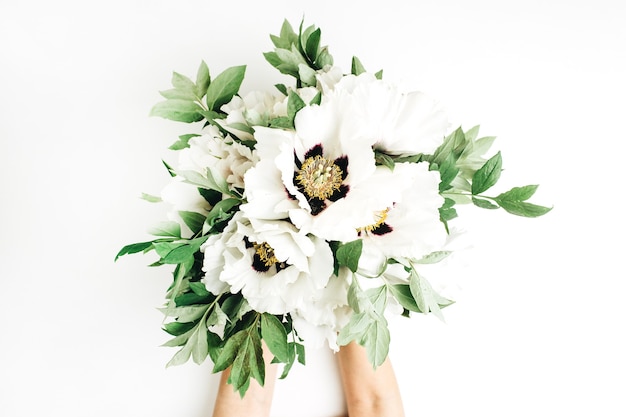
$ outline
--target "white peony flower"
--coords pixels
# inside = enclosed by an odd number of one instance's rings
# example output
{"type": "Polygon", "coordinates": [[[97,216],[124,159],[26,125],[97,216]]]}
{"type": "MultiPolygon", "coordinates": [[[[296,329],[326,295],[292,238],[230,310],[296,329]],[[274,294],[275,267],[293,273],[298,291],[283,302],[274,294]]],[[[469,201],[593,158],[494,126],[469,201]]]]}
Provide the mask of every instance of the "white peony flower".
{"type": "Polygon", "coordinates": [[[339,66],[333,66],[320,71],[316,75],[317,81],[317,85],[318,89],[324,93],[326,93],[334,88],[334,87],[344,76],[343,72],[339,66]]]}
{"type": "Polygon", "coordinates": [[[252,216],[271,219],[289,217],[297,228],[327,240],[350,241],[358,238],[357,229],[376,221],[375,214],[391,206],[410,183],[410,179],[393,172],[386,167],[376,165],[371,141],[364,140],[361,128],[352,116],[355,103],[348,94],[338,94],[331,100],[323,101],[321,105],[308,106],[299,111],[295,119],[295,132],[276,129],[258,127],[255,134],[260,162],[246,174],[247,204],[241,205],[241,210],[252,216]]]}
{"type": "Polygon", "coordinates": [[[400,197],[393,205],[377,213],[377,221],[365,227],[359,228],[359,234],[363,241],[364,248],[370,251],[370,256],[377,252],[380,259],[384,259],[392,257],[401,258],[419,259],[433,252],[441,250],[449,237],[440,219],[439,209],[445,202],[438,189],[440,180],[439,172],[429,170],[427,164],[415,163],[396,164],[394,171],[403,177],[410,179],[410,186],[404,189],[400,197]]]}
{"type": "Polygon", "coordinates": [[[168,184],[161,190],[161,198],[164,202],[169,203],[171,207],[167,214],[167,218],[172,221],[176,222],[180,224],[183,237],[191,237],[192,233],[187,226],[179,214],[180,211],[190,211],[206,215],[211,208],[211,206],[203,196],[199,192],[196,186],[186,183],[182,177],[177,176],[172,178],[168,184]]]}
{"type": "Polygon", "coordinates": [[[262,91],[251,91],[242,97],[234,96],[230,102],[221,107],[221,110],[228,114],[226,119],[220,123],[224,128],[242,140],[254,140],[253,135],[246,131],[237,128],[237,124],[242,124],[248,126],[268,126],[271,119],[277,117],[287,115],[286,108],[282,103],[287,99],[283,94],[277,95],[262,91]]]}
{"type": "Polygon", "coordinates": [[[307,304],[315,292],[324,288],[333,272],[333,258],[331,249],[326,242],[313,236],[306,236],[287,221],[264,221],[255,219],[251,222],[238,211],[220,235],[211,236],[203,246],[205,276],[203,280],[210,291],[219,293],[227,289],[233,293],[241,292],[253,309],[259,312],[268,312],[274,314],[285,314],[307,304]]]}
{"type": "Polygon", "coordinates": [[[229,136],[224,137],[216,126],[208,126],[208,133],[201,136],[194,137],[189,140],[189,147],[179,151],[179,170],[184,171],[191,170],[205,175],[208,167],[214,170],[232,186],[240,189],[244,187],[243,177],[246,171],[255,164],[258,159],[253,150],[235,141],[229,136]]]}
{"type": "Polygon", "coordinates": [[[397,87],[382,80],[376,79],[374,75],[369,73],[364,73],[358,76],[348,75],[335,84],[334,89],[329,95],[347,92],[353,97],[355,106],[351,108],[351,116],[362,128],[363,140],[370,140],[376,148],[390,155],[402,155],[431,154],[442,142],[445,137],[448,126],[447,115],[439,103],[422,92],[401,92],[397,87]]]}

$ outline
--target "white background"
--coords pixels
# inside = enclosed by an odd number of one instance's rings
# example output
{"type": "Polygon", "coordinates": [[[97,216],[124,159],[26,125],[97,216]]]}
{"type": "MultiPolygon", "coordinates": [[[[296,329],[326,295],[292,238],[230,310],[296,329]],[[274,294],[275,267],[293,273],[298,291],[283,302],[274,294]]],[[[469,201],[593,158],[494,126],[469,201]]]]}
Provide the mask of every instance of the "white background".
{"type": "MultiPolygon", "coordinates": [[[[97,2],[63,0],[3,2],[0,12],[0,415],[8,417],[43,415],[72,417],[97,416],[210,416],[216,380],[209,363],[164,369],[174,350],[158,346],[168,338],[160,329],[159,307],[171,274],[164,268],[146,268],[153,258],[136,254],[112,263],[122,245],[147,239],[147,228],[162,219],[166,208],[139,200],[141,192],[158,194],[168,177],[159,160],[173,157],[166,149],[180,134],[195,131],[193,127],[147,116],[151,106],[161,99],[157,92],[168,88],[172,70],[192,76],[203,59],[215,75],[232,65],[249,65],[242,91],[265,88],[283,79],[261,56],[272,48],[268,33],[277,33],[284,18],[318,26],[337,63],[347,71],[353,54],[371,71],[383,68],[386,79],[432,94],[446,104],[455,127],[480,124],[482,134],[498,136],[495,147],[503,152],[505,170],[500,182],[502,188],[540,183],[534,202],[556,206],[549,215],[535,220],[471,209],[462,214],[475,245],[468,264],[455,279],[462,287],[456,304],[445,311],[446,324],[431,316],[393,322],[391,355],[403,393],[407,416],[624,416],[626,383],[624,281],[624,121],[626,117],[626,5],[620,0],[526,1],[340,1],[283,1],[117,0],[97,2]]],[[[332,357],[325,352],[311,352],[309,367],[297,367],[288,380],[278,382],[273,416],[336,417],[344,409],[332,357]]]]}

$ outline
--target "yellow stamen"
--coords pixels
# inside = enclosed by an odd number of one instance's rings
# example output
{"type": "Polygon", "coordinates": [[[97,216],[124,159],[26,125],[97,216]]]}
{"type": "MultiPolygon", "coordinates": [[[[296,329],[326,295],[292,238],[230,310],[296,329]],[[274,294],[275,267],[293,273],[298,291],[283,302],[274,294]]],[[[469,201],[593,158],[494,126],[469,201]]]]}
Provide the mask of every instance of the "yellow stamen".
{"type": "Polygon", "coordinates": [[[279,262],[277,258],[275,257],[273,248],[265,242],[259,244],[255,242],[254,247],[256,254],[258,254],[260,259],[264,264],[265,266],[269,267],[279,262]]]}
{"type": "Polygon", "coordinates": [[[301,168],[296,176],[296,181],[303,187],[305,192],[309,198],[316,198],[324,200],[333,195],[340,187],[342,183],[342,170],[332,161],[318,155],[305,159],[301,168]]]}
{"type": "Polygon", "coordinates": [[[380,211],[374,213],[375,222],[372,224],[363,227],[357,228],[357,232],[360,233],[367,232],[371,232],[375,230],[383,224],[386,220],[388,215],[389,209],[387,209],[380,211]]]}

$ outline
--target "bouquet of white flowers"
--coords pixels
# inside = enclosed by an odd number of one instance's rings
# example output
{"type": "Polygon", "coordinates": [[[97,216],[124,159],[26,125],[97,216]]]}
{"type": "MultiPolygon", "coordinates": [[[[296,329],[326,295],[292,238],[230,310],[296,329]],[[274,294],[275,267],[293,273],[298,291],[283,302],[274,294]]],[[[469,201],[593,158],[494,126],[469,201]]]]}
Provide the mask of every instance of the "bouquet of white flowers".
{"type": "Polygon", "coordinates": [[[172,178],[159,197],[144,195],[148,201],[164,201],[172,205],[171,217],[150,230],[155,240],[127,245],[116,256],[154,251],[159,257],[153,266],[172,265],[174,279],[166,294],[164,330],[173,337],[164,345],[180,348],[167,365],[180,365],[191,359],[199,365],[209,356],[217,373],[231,366],[230,383],[243,396],[252,378],[264,384],[263,340],[282,368],[284,378],[295,362],[305,363],[305,344],[326,345],[335,350],[354,340],[365,347],[372,366],[379,366],[387,357],[390,339],[386,314],[432,313],[441,317],[441,309],[453,302],[436,292],[420,269],[426,264],[436,264],[451,254],[446,242],[455,234],[449,223],[457,216],[455,205],[469,203],[485,209],[501,208],[515,215],[537,217],[551,209],[527,202],[538,186],[517,187],[493,197],[483,194],[498,182],[503,165],[500,152],[484,158],[495,138],[478,136],[478,127],[448,131],[447,116],[437,101],[418,91],[407,92],[382,79],[382,72],[369,73],[355,56],[348,75],[335,65],[327,47],[320,45],[321,29],[300,25],[297,33],[286,20],[279,35],[270,37],[276,49],[263,55],[272,66],[295,79],[294,85],[275,85],[272,91],[254,91],[243,95],[239,93],[246,66],[230,67],[212,79],[206,63],[201,63],[195,80],[174,72],[171,89],[160,92],[165,99],[153,107],[151,114],[179,122],[199,123],[197,132],[181,136],[170,148],[179,152],[177,165],[164,163],[172,178]]]}

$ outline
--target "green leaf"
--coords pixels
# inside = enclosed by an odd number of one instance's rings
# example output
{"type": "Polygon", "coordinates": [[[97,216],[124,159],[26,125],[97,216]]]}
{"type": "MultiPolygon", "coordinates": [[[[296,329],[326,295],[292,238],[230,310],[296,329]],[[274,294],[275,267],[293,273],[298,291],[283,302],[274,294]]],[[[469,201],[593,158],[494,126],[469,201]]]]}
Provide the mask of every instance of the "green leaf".
{"type": "Polygon", "coordinates": [[[278,117],[271,119],[269,122],[269,126],[273,128],[286,129],[293,129],[293,120],[288,117],[278,117]]]}
{"type": "Polygon", "coordinates": [[[370,363],[376,368],[384,363],[385,359],[388,357],[390,341],[390,332],[387,325],[386,320],[382,319],[373,322],[365,335],[364,342],[363,344],[366,349],[367,356],[370,363]]]}
{"type": "Polygon", "coordinates": [[[549,212],[553,208],[551,208],[524,202],[533,196],[538,187],[537,185],[527,185],[529,186],[516,187],[494,198],[494,199],[503,209],[512,214],[527,217],[539,217],[549,212]]]}
{"type": "Polygon", "coordinates": [[[375,154],[375,160],[377,165],[387,166],[386,167],[393,171],[395,167],[395,163],[394,159],[390,156],[380,151],[376,150],[374,150],[375,154]]]}
{"type": "Polygon", "coordinates": [[[167,264],[179,264],[188,261],[189,258],[193,258],[193,255],[199,250],[202,243],[208,239],[208,235],[203,237],[181,242],[159,242],[154,244],[154,247],[157,253],[162,259],[163,262],[167,264]]]}
{"type": "Polygon", "coordinates": [[[413,270],[409,282],[409,287],[412,295],[420,311],[425,314],[431,312],[442,321],[444,321],[444,319],[441,308],[453,303],[453,302],[439,295],[432,287],[428,281],[413,270]]]}
{"type": "Polygon", "coordinates": [[[196,295],[205,297],[210,295],[210,292],[207,290],[205,285],[201,282],[189,282],[189,287],[192,291],[196,295]]]}
{"type": "Polygon", "coordinates": [[[191,102],[195,101],[196,99],[194,92],[190,91],[184,91],[177,89],[169,89],[160,91],[159,90],[159,94],[163,97],[169,100],[171,99],[178,100],[183,100],[191,102]]]}
{"type": "Polygon", "coordinates": [[[288,96],[288,92],[287,87],[283,84],[276,84],[275,86],[279,92],[281,92],[284,96],[288,96]]]}
{"type": "Polygon", "coordinates": [[[192,355],[193,361],[197,364],[202,364],[208,355],[208,336],[206,324],[202,320],[198,326],[194,342],[192,346],[192,355]]]}
{"type": "Polygon", "coordinates": [[[309,105],[319,105],[321,104],[322,96],[322,92],[320,91],[318,91],[316,95],[310,100],[309,105]]]}
{"type": "Polygon", "coordinates": [[[162,202],[162,198],[158,196],[150,195],[151,194],[142,193],[140,198],[146,201],[153,203],[157,203],[162,202]]]}
{"type": "Polygon", "coordinates": [[[553,209],[550,207],[546,207],[525,202],[514,201],[504,200],[496,200],[504,210],[512,214],[524,217],[528,217],[532,218],[541,216],[547,213],[553,209]]]}
{"type": "Polygon", "coordinates": [[[351,74],[355,75],[359,75],[366,72],[366,70],[359,59],[355,56],[353,56],[352,59],[351,70],[351,74]]]}
{"type": "MultiPolygon", "coordinates": [[[[292,121],[295,117],[298,111],[307,106],[306,104],[296,92],[294,91],[289,93],[288,104],[287,110],[288,116],[292,121]]],[[[291,125],[293,126],[293,121],[291,125]]]]}
{"type": "Polygon", "coordinates": [[[211,81],[210,80],[210,74],[209,69],[206,63],[202,61],[199,67],[197,72],[196,81],[195,92],[198,99],[202,99],[206,93],[209,85],[211,81]]]}
{"type": "Polygon", "coordinates": [[[161,117],[166,119],[188,123],[196,122],[201,120],[205,117],[199,112],[203,110],[199,105],[191,101],[176,99],[170,99],[158,103],[151,109],[150,116],[154,116],[161,117]]]}
{"type": "Polygon", "coordinates": [[[271,353],[281,362],[286,363],[289,361],[289,357],[287,337],[287,333],[281,321],[273,315],[268,313],[263,313],[261,317],[261,334],[267,345],[271,353]]]}
{"type": "Polygon", "coordinates": [[[131,244],[125,246],[117,253],[115,257],[115,261],[122,256],[129,254],[132,254],[144,251],[153,247],[154,241],[149,241],[147,242],[143,242],[131,244]]]}
{"type": "Polygon", "coordinates": [[[168,148],[171,150],[179,150],[184,149],[189,147],[189,141],[191,138],[200,136],[202,135],[194,134],[187,134],[179,136],[179,140],[173,144],[168,148]]]}
{"type": "Polygon", "coordinates": [[[396,284],[388,286],[393,296],[405,309],[416,312],[420,313],[422,312],[418,306],[410,290],[409,285],[403,284],[396,284]]]}
{"type": "Polygon", "coordinates": [[[204,177],[201,173],[192,170],[184,171],[177,171],[176,174],[184,178],[186,182],[202,188],[214,190],[224,194],[232,194],[228,187],[228,183],[217,172],[213,172],[210,167],[207,167],[206,175],[204,177]]]}
{"type": "Polygon", "coordinates": [[[224,326],[230,321],[227,315],[223,311],[220,307],[219,304],[215,304],[213,310],[209,316],[207,320],[207,326],[224,326]]]}
{"type": "MultiPolygon", "coordinates": [[[[248,346],[248,350],[247,354],[249,359],[249,365],[252,377],[254,377],[261,386],[264,386],[265,378],[265,364],[263,354],[261,339],[257,331],[252,331],[250,335],[251,342],[248,346]]],[[[240,392],[243,395],[246,391],[240,392]]]]}
{"type": "Polygon", "coordinates": [[[198,233],[202,231],[202,227],[205,221],[206,215],[199,213],[191,211],[177,211],[181,218],[187,226],[194,234],[198,233]]]}
{"type": "Polygon", "coordinates": [[[515,187],[508,191],[503,193],[496,197],[496,201],[525,201],[531,198],[535,193],[539,185],[528,185],[521,187],[515,187]]]}
{"type": "Polygon", "coordinates": [[[304,64],[299,64],[298,69],[298,76],[301,81],[303,86],[315,86],[317,82],[315,70],[309,66],[304,64]]]}
{"type": "Polygon", "coordinates": [[[438,169],[440,173],[440,178],[439,191],[442,192],[448,190],[451,186],[452,181],[458,176],[459,170],[456,165],[456,160],[455,155],[451,154],[439,165],[438,169]]]}
{"type": "Polygon", "coordinates": [[[157,224],[157,225],[149,229],[148,232],[149,233],[156,236],[170,237],[181,238],[181,229],[179,224],[173,221],[164,221],[157,224]]]}
{"type": "Polygon", "coordinates": [[[163,326],[163,330],[169,334],[173,336],[179,336],[187,332],[195,327],[197,323],[193,322],[186,322],[172,321],[174,322],[165,323],[163,326]]]}
{"type": "Polygon", "coordinates": [[[184,323],[186,324],[190,324],[191,326],[186,332],[182,333],[171,339],[161,345],[163,347],[176,347],[185,345],[190,338],[195,332],[195,328],[198,324],[198,322],[194,322],[192,323],[184,323]]]}
{"type": "Polygon", "coordinates": [[[183,364],[187,362],[191,355],[196,336],[196,333],[194,332],[187,343],[176,353],[166,365],[166,369],[172,366],[178,366],[183,364]]]}
{"type": "Polygon", "coordinates": [[[484,199],[480,199],[473,196],[472,199],[472,203],[476,206],[480,208],[487,209],[498,209],[499,207],[500,206],[494,204],[489,201],[484,199]]]}
{"type": "Polygon", "coordinates": [[[246,67],[242,65],[228,68],[217,76],[210,84],[207,90],[206,101],[208,109],[218,112],[220,111],[221,106],[229,102],[235,94],[237,94],[244,78],[246,67]]]}
{"type": "Polygon", "coordinates": [[[179,322],[192,322],[199,319],[206,313],[210,306],[209,304],[198,304],[194,305],[181,306],[172,308],[167,307],[158,309],[167,317],[172,317],[176,318],[179,322]]]}
{"type": "Polygon", "coordinates": [[[382,285],[382,286],[366,290],[365,293],[371,304],[375,312],[376,312],[382,315],[386,307],[387,303],[387,285],[382,285]]]}
{"type": "Polygon", "coordinates": [[[440,219],[446,227],[446,231],[448,228],[448,222],[458,216],[456,209],[454,208],[455,200],[445,197],[443,206],[439,208],[440,219]]]}
{"type": "Polygon", "coordinates": [[[223,371],[232,365],[242,344],[248,337],[248,332],[244,330],[241,330],[230,337],[226,342],[220,354],[214,364],[213,373],[215,373],[223,371]]]}
{"type": "Polygon", "coordinates": [[[501,154],[499,151],[485,163],[474,175],[472,181],[472,195],[478,195],[495,185],[499,178],[502,170],[502,159],[501,154]]]}
{"type": "Polygon", "coordinates": [[[356,272],[358,268],[358,264],[362,251],[363,243],[361,239],[356,240],[351,242],[345,243],[341,243],[338,247],[336,253],[336,259],[340,266],[345,266],[349,268],[352,272],[356,272]]]}
{"type": "Polygon", "coordinates": [[[311,62],[315,62],[317,57],[321,36],[321,31],[319,28],[311,32],[306,41],[305,52],[307,56],[311,62]]]}
{"type": "Polygon", "coordinates": [[[173,72],[171,83],[177,90],[181,91],[194,93],[195,89],[195,85],[192,80],[185,76],[176,72],[173,72]]]}

